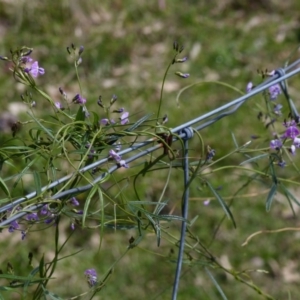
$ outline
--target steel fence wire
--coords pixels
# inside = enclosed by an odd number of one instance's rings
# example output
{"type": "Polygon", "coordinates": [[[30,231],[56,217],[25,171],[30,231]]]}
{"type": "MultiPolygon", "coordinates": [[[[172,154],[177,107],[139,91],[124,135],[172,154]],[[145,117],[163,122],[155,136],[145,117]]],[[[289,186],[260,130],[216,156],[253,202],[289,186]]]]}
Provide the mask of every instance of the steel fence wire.
{"type": "MultiPolygon", "coordinates": [[[[244,95],[225,104],[209,112],[203,114],[189,121],[169,130],[169,132],[172,136],[173,143],[179,141],[183,143],[184,151],[182,169],[183,167],[183,180],[185,188],[182,198],[182,217],[183,217],[176,274],[174,281],[172,299],[175,300],[177,295],[183,256],[186,227],[186,221],[188,217],[189,181],[188,140],[192,138],[194,131],[200,131],[225,117],[236,113],[243,104],[254,96],[266,90],[276,84],[280,84],[281,89],[287,100],[293,118],[299,120],[299,115],[292,100],[290,99],[285,82],[288,79],[300,73],[300,59],[283,68],[280,68],[275,71],[274,75],[263,82],[244,95]]],[[[160,149],[164,146],[164,141],[157,142],[157,138],[152,138],[142,142],[134,143],[129,147],[118,152],[118,155],[133,154],[125,160],[125,163],[129,163],[160,149]]],[[[48,198],[55,200],[56,199],[68,198],[89,190],[95,185],[99,184],[110,174],[111,174],[121,167],[117,163],[106,171],[97,176],[88,184],[82,186],[70,188],[57,193],[48,198]]],[[[76,172],[70,174],[42,187],[41,192],[48,191],[66,182],[78,174],[83,174],[92,170],[106,163],[110,159],[107,157],[96,161],[80,169],[76,172]]],[[[0,221],[0,227],[6,226],[12,222],[21,218],[28,214],[41,208],[44,204],[42,203],[30,206],[26,211],[20,211],[0,221]]],[[[32,192],[25,196],[3,205],[0,208],[0,213],[4,213],[11,210],[15,207],[37,196],[37,192],[32,192]]],[[[136,123],[141,123],[149,118],[149,114],[136,123]]]]}
{"type": "MultiPolygon", "coordinates": [[[[300,63],[300,59],[285,68],[280,68],[276,70],[275,75],[254,88],[253,90],[246,94],[225,104],[220,107],[215,109],[176,127],[170,130],[170,133],[173,134],[173,142],[186,139],[186,137],[191,138],[191,136],[188,136],[184,130],[194,125],[193,130],[199,131],[207,127],[221,119],[234,113],[248,100],[257,94],[262,92],[275,84],[280,83],[284,93],[286,93],[285,82],[287,79],[294,76],[300,72],[300,68],[292,69],[300,63]]],[[[51,199],[57,199],[68,196],[73,196],[75,195],[91,189],[93,185],[102,181],[107,175],[112,173],[120,167],[116,164],[106,172],[95,178],[91,184],[63,191],[52,196],[51,199]]],[[[34,198],[37,194],[35,191],[27,195],[1,207],[0,208],[0,213],[7,211],[27,200],[34,198]]],[[[119,155],[127,154],[153,144],[154,141],[153,137],[143,142],[137,143],[125,149],[118,152],[119,155]]],[[[161,148],[162,144],[157,144],[129,157],[125,161],[127,164],[139,158],[147,155],[161,148]]],[[[109,157],[94,162],[78,170],[77,174],[84,174],[84,173],[102,165],[108,161],[109,157]]],[[[49,190],[65,182],[74,176],[74,172],[68,175],[55,181],[41,189],[42,192],[49,190]]],[[[4,226],[17,219],[22,216],[28,214],[21,212],[0,222],[0,226],[4,226]]],[[[298,114],[292,101],[288,99],[289,103],[291,103],[293,110],[298,117],[298,114]]],[[[32,209],[33,211],[36,207],[32,209]]]]}

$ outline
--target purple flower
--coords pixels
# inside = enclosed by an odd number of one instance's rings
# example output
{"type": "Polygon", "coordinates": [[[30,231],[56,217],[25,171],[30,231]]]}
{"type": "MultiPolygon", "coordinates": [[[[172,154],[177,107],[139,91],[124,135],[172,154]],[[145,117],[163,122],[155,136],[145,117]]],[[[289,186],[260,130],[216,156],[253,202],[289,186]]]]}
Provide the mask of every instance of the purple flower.
{"type": "Polygon", "coordinates": [[[40,214],[43,215],[48,215],[49,213],[48,204],[47,204],[43,205],[43,206],[40,211],[40,214]]]}
{"type": "Polygon", "coordinates": [[[271,140],[270,143],[270,148],[276,150],[281,148],[282,146],[282,142],[278,139],[274,139],[276,140],[271,140]]]}
{"type": "Polygon", "coordinates": [[[19,226],[19,225],[17,221],[15,220],[10,223],[10,228],[9,226],[8,231],[12,233],[13,232],[20,227],[19,226]]]}
{"type": "Polygon", "coordinates": [[[295,137],[293,143],[293,144],[296,148],[300,148],[300,138],[295,137]]]}
{"type": "Polygon", "coordinates": [[[114,113],[123,113],[125,109],[123,108],[119,108],[121,109],[113,110],[114,113]]]}
{"type": "Polygon", "coordinates": [[[28,56],[24,56],[19,60],[24,64],[30,63],[34,60],[28,56]]]}
{"type": "Polygon", "coordinates": [[[278,104],[274,106],[274,113],[278,115],[281,115],[281,110],[283,106],[280,104],[278,104]]]}
{"type": "Polygon", "coordinates": [[[209,148],[207,152],[206,160],[207,158],[207,160],[211,160],[215,155],[216,154],[215,149],[213,149],[209,148]]]}
{"type": "Polygon", "coordinates": [[[300,133],[299,129],[297,127],[295,122],[290,122],[291,125],[288,127],[287,128],[283,136],[285,138],[289,138],[293,139],[299,135],[300,133]]]}
{"type": "Polygon", "coordinates": [[[176,74],[176,75],[182,78],[187,78],[191,75],[188,73],[183,73],[178,71],[174,73],[176,74]]]}
{"type": "Polygon", "coordinates": [[[75,230],[75,224],[72,222],[70,226],[73,231],[75,230]]]}
{"type": "Polygon", "coordinates": [[[124,161],[126,160],[121,160],[120,159],[119,164],[120,167],[129,168],[129,165],[124,161]]]}
{"type": "Polygon", "coordinates": [[[36,221],[39,219],[37,213],[31,213],[26,215],[26,219],[29,221],[33,221],[31,222],[36,221]]]}
{"type": "Polygon", "coordinates": [[[283,161],[279,161],[278,164],[279,166],[283,168],[284,167],[286,166],[286,162],[282,160],[283,161]]]}
{"type": "Polygon", "coordinates": [[[31,74],[34,78],[38,77],[39,74],[44,76],[45,72],[44,68],[39,67],[38,62],[39,61],[35,61],[34,64],[33,62],[30,68],[25,68],[24,71],[31,74]]]}
{"type": "Polygon", "coordinates": [[[278,95],[281,94],[281,89],[279,84],[276,84],[272,86],[269,89],[270,96],[270,100],[272,100],[272,101],[277,99],[278,95]]]}
{"type": "Polygon", "coordinates": [[[295,145],[291,145],[290,149],[289,150],[292,155],[295,155],[296,153],[296,149],[295,145]]]}
{"type": "Polygon", "coordinates": [[[110,152],[109,153],[110,157],[114,159],[115,161],[120,162],[121,160],[121,156],[118,154],[112,149],[108,151],[110,152]]]}
{"type": "Polygon", "coordinates": [[[44,224],[49,224],[53,223],[56,224],[56,219],[57,221],[56,216],[57,215],[51,214],[51,216],[44,221],[46,223],[44,224]]]}
{"type": "Polygon", "coordinates": [[[109,124],[109,120],[106,118],[100,120],[100,124],[103,126],[105,126],[109,124]]]}
{"type": "Polygon", "coordinates": [[[24,240],[26,236],[26,231],[21,231],[21,236],[22,234],[21,239],[24,240]]]}
{"type": "Polygon", "coordinates": [[[95,269],[87,269],[84,273],[87,279],[89,286],[92,287],[95,285],[96,285],[97,281],[97,274],[95,269]]]}
{"type": "Polygon", "coordinates": [[[61,109],[63,109],[63,107],[61,103],[59,102],[55,102],[55,104],[56,108],[60,110],[61,109]]]}
{"type": "Polygon", "coordinates": [[[74,206],[79,206],[79,201],[74,197],[73,196],[70,200],[70,203],[74,206]]]}
{"type": "Polygon", "coordinates": [[[86,103],[86,99],[81,96],[80,94],[76,94],[72,101],[73,103],[83,105],[86,103]]]}
{"type": "Polygon", "coordinates": [[[210,203],[210,199],[207,200],[202,203],[206,206],[208,206],[210,203]]]}
{"type": "Polygon", "coordinates": [[[251,82],[249,82],[246,87],[246,92],[249,93],[252,89],[253,87],[253,83],[251,82]]]}
{"type": "Polygon", "coordinates": [[[120,118],[121,122],[121,125],[125,125],[125,124],[129,123],[129,118],[128,120],[129,113],[128,112],[124,112],[121,116],[120,118]]]}

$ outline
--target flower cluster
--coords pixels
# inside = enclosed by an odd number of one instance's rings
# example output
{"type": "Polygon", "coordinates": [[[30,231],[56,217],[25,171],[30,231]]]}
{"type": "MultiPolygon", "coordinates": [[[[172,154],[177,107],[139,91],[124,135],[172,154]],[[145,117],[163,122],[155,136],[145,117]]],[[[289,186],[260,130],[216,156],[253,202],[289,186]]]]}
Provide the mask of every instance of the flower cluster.
{"type": "MultiPolygon", "coordinates": [[[[172,64],[179,63],[183,63],[187,61],[188,59],[187,57],[179,58],[177,58],[177,55],[181,53],[184,49],[185,48],[176,41],[174,41],[173,46],[174,51],[175,49],[176,54],[173,59],[172,64]]],[[[190,76],[190,74],[188,73],[183,73],[179,71],[176,71],[175,74],[176,75],[182,78],[189,78],[190,76]]]]}
{"type": "MultiPolygon", "coordinates": [[[[32,212],[27,214],[24,218],[25,221],[27,221],[27,224],[33,224],[37,222],[41,219],[47,224],[51,224],[52,222],[54,225],[57,218],[57,214],[53,213],[54,212],[50,209],[49,204],[44,204],[39,211],[40,212],[32,212]]],[[[15,220],[10,223],[8,230],[11,233],[17,230],[20,230],[20,225],[18,221],[19,220],[15,220]]],[[[69,203],[73,206],[79,206],[79,201],[74,197],[73,197],[67,202],[69,203]]],[[[24,239],[26,235],[27,229],[21,231],[22,236],[22,240],[24,239]]],[[[82,211],[77,211],[78,214],[82,214],[82,211]]],[[[74,225],[72,222],[71,228],[73,229],[74,225]]],[[[17,211],[21,210],[17,207],[17,211]]]]}
{"type": "Polygon", "coordinates": [[[87,269],[84,273],[85,277],[86,275],[87,281],[90,287],[92,287],[96,285],[97,281],[97,273],[95,269],[87,269]]]}
{"type": "MultiPolygon", "coordinates": [[[[284,133],[280,138],[274,139],[270,141],[270,149],[277,150],[277,151],[281,149],[284,143],[287,139],[291,139],[293,141],[291,146],[290,146],[289,150],[292,155],[296,155],[296,149],[300,147],[300,139],[298,136],[300,135],[300,131],[297,126],[297,124],[294,119],[290,121],[285,121],[283,124],[286,129],[284,133]]],[[[283,161],[278,165],[285,166],[285,164],[283,161]]]]}
{"type": "MultiPolygon", "coordinates": [[[[268,94],[267,92],[270,101],[275,101],[281,93],[281,88],[279,84],[278,83],[269,87],[268,92],[268,94]]],[[[281,115],[281,111],[282,105],[280,104],[274,104],[274,108],[273,109],[275,114],[280,115],[281,115]]],[[[248,93],[255,87],[252,82],[249,82],[246,87],[246,92],[248,93]]],[[[272,71],[267,73],[267,76],[271,76],[270,77],[274,76],[275,72],[274,70],[272,71]]]]}
{"type": "MultiPolygon", "coordinates": [[[[122,113],[122,114],[119,119],[120,119],[120,123],[121,125],[125,125],[125,124],[129,123],[129,112],[124,111],[124,108],[122,108],[118,110],[114,110],[113,112],[118,113],[122,113]]],[[[104,118],[100,120],[100,125],[102,126],[106,126],[110,124],[116,124],[116,121],[113,119],[104,118]]]]}

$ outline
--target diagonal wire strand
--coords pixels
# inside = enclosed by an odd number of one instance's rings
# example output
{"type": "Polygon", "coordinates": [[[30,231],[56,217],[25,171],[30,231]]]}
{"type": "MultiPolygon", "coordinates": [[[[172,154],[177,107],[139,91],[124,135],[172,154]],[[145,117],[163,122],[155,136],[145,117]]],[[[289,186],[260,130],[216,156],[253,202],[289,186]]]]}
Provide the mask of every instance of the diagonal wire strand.
{"type": "MultiPolygon", "coordinates": [[[[259,85],[250,92],[226,104],[176,127],[169,131],[173,134],[178,134],[178,137],[173,137],[173,141],[177,141],[180,139],[186,140],[186,134],[181,132],[192,125],[196,125],[195,130],[199,131],[204,128],[216,122],[222,118],[236,112],[240,106],[244,104],[249,99],[255,95],[267,89],[275,84],[280,83],[289,78],[296,75],[300,72],[300,68],[297,68],[287,73],[285,72],[292,69],[300,63],[300,58],[282,70],[280,67],[273,77],[268,79],[259,85]],[[198,125],[197,124],[206,120],[207,121],[198,125]]],[[[63,197],[76,195],[92,188],[93,184],[99,184],[107,175],[112,173],[120,167],[115,165],[106,172],[95,178],[91,184],[70,189],[64,191],[56,194],[51,197],[53,199],[58,199],[63,197]]],[[[41,188],[42,192],[49,190],[65,182],[77,174],[82,174],[107,162],[109,158],[109,157],[101,159],[77,171],[59,179],[41,188]]],[[[5,212],[22,203],[37,196],[37,192],[33,192],[23,197],[22,197],[5,205],[0,208],[0,213],[5,212]]],[[[132,146],[117,153],[120,155],[124,155],[150,145],[156,140],[152,138],[142,142],[133,144],[132,146]]],[[[156,150],[161,148],[161,143],[139,152],[125,160],[126,163],[131,162],[156,150]]],[[[22,216],[26,215],[29,212],[20,212],[0,222],[0,226],[6,225],[22,216]]],[[[36,206],[31,206],[29,210],[30,211],[36,210],[36,206]]]]}

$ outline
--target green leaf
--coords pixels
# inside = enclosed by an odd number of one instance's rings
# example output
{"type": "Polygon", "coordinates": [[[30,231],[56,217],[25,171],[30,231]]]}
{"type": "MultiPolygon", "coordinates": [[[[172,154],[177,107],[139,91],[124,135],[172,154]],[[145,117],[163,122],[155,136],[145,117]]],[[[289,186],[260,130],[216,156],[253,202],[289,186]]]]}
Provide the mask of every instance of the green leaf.
{"type": "Polygon", "coordinates": [[[34,171],[33,173],[35,185],[35,188],[37,195],[40,195],[42,191],[42,187],[41,180],[40,176],[38,172],[34,171]]]}
{"type": "Polygon", "coordinates": [[[15,290],[15,288],[10,286],[0,286],[0,290],[3,291],[11,291],[15,290]]]}
{"type": "Polygon", "coordinates": [[[79,108],[77,112],[75,121],[77,122],[80,121],[84,121],[85,119],[85,113],[84,108],[83,106],[79,106],[79,108]]]}
{"type": "Polygon", "coordinates": [[[44,254],[41,259],[39,265],[39,269],[41,279],[43,276],[44,278],[44,254]]]}
{"type": "Polygon", "coordinates": [[[39,158],[37,157],[34,158],[34,159],[27,163],[26,167],[20,172],[19,173],[15,180],[13,187],[14,189],[25,174],[26,176],[27,171],[31,168],[32,164],[33,166],[39,158]]]}
{"type": "Polygon", "coordinates": [[[150,113],[146,115],[140,119],[135,123],[129,127],[124,131],[126,131],[130,132],[134,130],[147,120],[154,114],[152,113],[150,113]]]}
{"type": "Polygon", "coordinates": [[[50,298],[50,299],[57,300],[62,300],[64,299],[55,294],[44,288],[44,286],[42,286],[44,293],[44,295],[50,298]]]}
{"type": "Polygon", "coordinates": [[[241,164],[240,162],[240,165],[244,165],[248,163],[256,161],[265,157],[269,156],[269,154],[262,154],[251,158],[247,160],[242,162],[241,164]]]}
{"type": "MultiPolygon", "coordinates": [[[[0,274],[0,278],[1,278],[5,279],[10,280],[27,281],[28,280],[32,277],[30,276],[20,276],[9,274],[0,274]]],[[[35,279],[35,281],[41,281],[46,279],[48,278],[38,278],[40,279],[35,279]]]]}
{"type": "MultiPolygon", "coordinates": [[[[136,216],[137,212],[139,212],[144,213],[147,218],[151,221],[153,217],[153,219],[162,220],[168,220],[166,221],[175,220],[188,222],[189,221],[180,216],[172,215],[164,215],[156,214],[149,212],[146,210],[130,203],[128,203],[128,207],[136,216]],[[150,219],[151,217],[151,220],[150,219]]],[[[161,203],[159,204],[164,204],[162,203],[161,203]]],[[[142,200],[141,202],[143,202],[142,200]]]]}
{"type": "Polygon", "coordinates": [[[29,113],[28,113],[31,118],[37,123],[44,132],[54,140],[54,137],[52,133],[51,134],[51,130],[48,129],[36,118],[35,117],[33,114],[29,113]]]}
{"type": "MultiPolygon", "coordinates": [[[[26,299],[28,287],[29,287],[31,283],[32,284],[34,280],[33,280],[35,275],[39,272],[39,267],[34,268],[32,271],[31,270],[29,277],[28,275],[28,280],[25,282],[23,290],[23,298],[26,299]]],[[[39,278],[38,280],[40,280],[39,278]]]]}
{"type": "Polygon", "coordinates": [[[266,203],[266,211],[269,212],[275,195],[277,190],[277,184],[273,182],[273,183],[269,192],[266,203]]]}
{"type": "Polygon", "coordinates": [[[288,199],[290,198],[292,200],[299,206],[300,206],[300,203],[294,195],[282,184],[281,183],[281,188],[282,188],[285,195],[288,199]]]}
{"type": "Polygon", "coordinates": [[[239,147],[234,134],[232,131],[231,134],[234,144],[238,150],[239,147]]]}
{"type": "Polygon", "coordinates": [[[236,224],[233,216],[229,208],[222,198],[212,186],[208,181],[206,182],[208,186],[213,193],[216,198],[219,202],[224,211],[227,216],[232,222],[235,228],[236,228],[236,224]]]}
{"type": "Polygon", "coordinates": [[[98,185],[94,185],[90,192],[89,193],[85,201],[84,209],[83,213],[82,224],[83,229],[85,226],[85,222],[86,218],[89,208],[90,203],[95,193],[98,191],[99,187],[98,185]]]}
{"type": "Polygon", "coordinates": [[[227,300],[227,298],[222,289],[215,279],[211,273],[208,269],[209,268],[205,267],[205,270],[208,275],[216,287],[220,294],[223,300],[227,300]]]}
{"type": "Polygon", "coordinates": [[[93,111],[92,113],[94,118],[93,119],[93,125],[95,128],[99,128],[99,114],[97,114],[97,113],[93,111]]]}
{"type": "Polygon", "coordinates": [[[140,205],[160,205],[164,206],[168,204],[166,202],[162,202],[146,201],[128,201],[128,205],[133,205],[131,206],[140,205]]]}
{"type": "Polygon", "coordinates": [[[0,187],[3,191],[9,198],[11,197],[10,194],[9,190],[2,178],[0,176],[0,187]]]}

